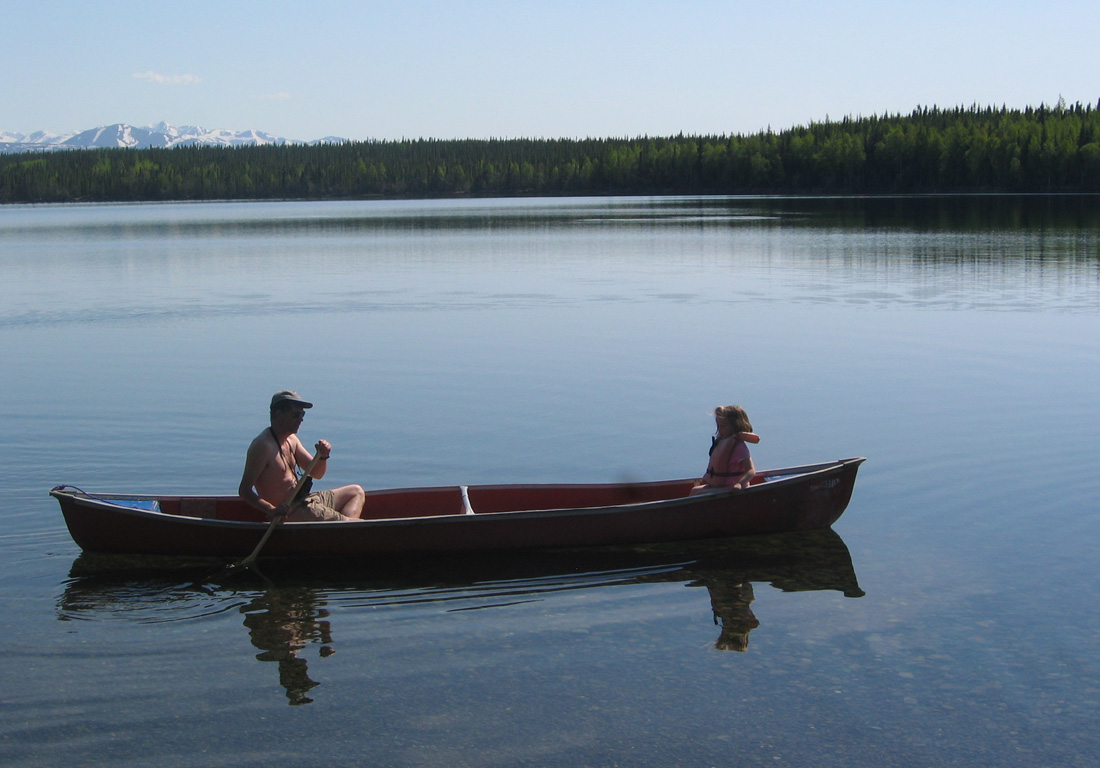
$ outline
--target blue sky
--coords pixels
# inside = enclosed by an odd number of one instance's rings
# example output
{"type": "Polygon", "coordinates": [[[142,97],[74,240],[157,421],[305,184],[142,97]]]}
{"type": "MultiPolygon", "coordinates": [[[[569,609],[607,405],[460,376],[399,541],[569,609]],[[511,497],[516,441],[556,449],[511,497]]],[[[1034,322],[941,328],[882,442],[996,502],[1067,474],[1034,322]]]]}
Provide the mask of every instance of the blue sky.
{"type": "Polygon", "coordinates": [[[163,121],[214,128],[257,129],[303,141],[334,135],[348,138],[583,137],[748,133],[841,117],[910,111],[919,105],[1052,105],[1058,98],[1095,104],[1100,98],[1100,2],[899,1],[613,2],[455,0],[448,2],[247,1],[18,3],[4,0],[0,18],[0,131],[63,133],[120,122],[141,126],[163,121]]]}

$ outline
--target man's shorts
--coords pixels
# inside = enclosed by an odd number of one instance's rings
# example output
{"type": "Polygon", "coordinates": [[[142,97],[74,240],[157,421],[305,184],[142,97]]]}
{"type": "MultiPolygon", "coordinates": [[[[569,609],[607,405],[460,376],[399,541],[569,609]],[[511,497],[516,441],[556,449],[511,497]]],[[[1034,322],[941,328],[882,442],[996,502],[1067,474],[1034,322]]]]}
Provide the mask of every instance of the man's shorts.
{"type": "Polygon", "coordinates": [[[312,521],[336,521],[346,519],[335,507],[335,494],[330,489],[311,493],[293,507],[286,520],[291,522],[312,521]]]}

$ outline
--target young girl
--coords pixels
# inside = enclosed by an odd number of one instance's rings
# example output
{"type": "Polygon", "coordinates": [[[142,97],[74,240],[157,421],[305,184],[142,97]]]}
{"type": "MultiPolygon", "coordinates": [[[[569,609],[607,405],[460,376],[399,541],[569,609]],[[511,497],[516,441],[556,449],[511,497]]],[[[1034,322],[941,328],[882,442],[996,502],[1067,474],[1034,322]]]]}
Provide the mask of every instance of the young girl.
{"type": "Polygon", "coordinates": [[[756,472],[746,443],[759,443],[760,437],[752,432],[752,426],[744,409],[735,405],[717,407],[714,412],[718,432],[713,440],[707,470],[697,485],[693,487],[691,494],[720,491],[732,488],[746,488],[756,472]]]}

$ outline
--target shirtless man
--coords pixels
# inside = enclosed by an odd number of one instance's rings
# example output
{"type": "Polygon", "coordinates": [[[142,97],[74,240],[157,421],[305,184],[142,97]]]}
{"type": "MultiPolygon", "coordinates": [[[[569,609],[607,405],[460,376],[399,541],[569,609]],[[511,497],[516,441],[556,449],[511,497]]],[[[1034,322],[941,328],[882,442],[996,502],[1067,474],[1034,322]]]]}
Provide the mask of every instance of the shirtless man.
{"type": "MultiPolygon", "coordinates": [[[[290,521],[340,520],[359,519],[365,503],[365,491],[358,485],[349,485],[331,490],[312,493],[296,504],[288,504],[287,499],[297,483],[294,466],[304,469],[313,459],[297,435],[307,409],[313,404],[302,400],[295,391],[283,390],[272,396],[270,408],[271,426],[259,434],[250,444],[238,493],[249,505],[263,513],[269,521],[279,515],[290,521]]],[[[332,445],[327,440],[319,440],[315,446],[318,460],[310,474],[315,479],[324,478],[332,445]]]]}

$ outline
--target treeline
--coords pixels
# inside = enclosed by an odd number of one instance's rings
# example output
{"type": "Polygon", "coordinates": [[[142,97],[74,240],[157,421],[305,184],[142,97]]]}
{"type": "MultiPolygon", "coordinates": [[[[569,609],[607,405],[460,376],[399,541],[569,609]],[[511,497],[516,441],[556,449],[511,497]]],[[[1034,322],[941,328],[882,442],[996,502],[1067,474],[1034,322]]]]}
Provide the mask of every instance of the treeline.
{"type": "Polygon", "coordinates": [[[859,117],[749,135],[584,140],[544,139],[368,141],[316,146],[294,145],[231,148],[119,149],[0,155],[0,202],[144,201],[232,199],[445,197],[463,195],[736,194],[869,194],[955,192],[1100,192],[1100,106],[1062,104],[1013,111],[1005,108],[921,108],[908,115],[859,117]]]}

